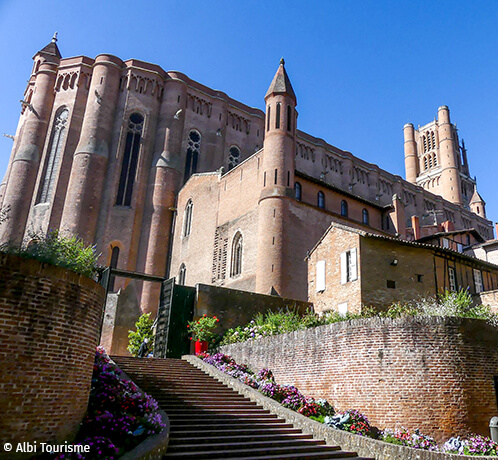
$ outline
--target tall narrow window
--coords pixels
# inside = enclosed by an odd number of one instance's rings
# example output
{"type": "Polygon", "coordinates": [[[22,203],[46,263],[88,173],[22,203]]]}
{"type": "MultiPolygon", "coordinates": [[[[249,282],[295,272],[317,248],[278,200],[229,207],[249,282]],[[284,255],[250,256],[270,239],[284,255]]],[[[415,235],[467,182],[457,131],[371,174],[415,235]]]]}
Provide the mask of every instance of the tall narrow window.
{"type": "Polygon", "coordinates": [[[368,225],[369,225],[369,215],[368,210],[364,208],[362,212],[362,220],[363,224],[368,225]]]}
{"type": "Polygon", "coordinates": [[[49,147],[47,150],[47,158],[43,178],[38,197],[37,203],[43,203],[48,202],[53,192],[56,177],[60,160],[62,148],[65,137],[69,111],[67,109],[63,109],[55,116],[49,147]]]}
{"type": "MultiPolygon", "coordinates": [[[[117,267],[119,256],[120,249],[116,246],[112,247],[112,248],[110,264],[110,268],[117,268],[117,267]]],[[[115,292],[114,288],[115,282],[115,276],[113,275],[112,274],[109,280],[108,291],[111,292],[115,292]]]]}
{"type": "Polygon", "coordinates": [[[138,113],[132,113],[129,120],[121,171],[116,201],[116,205],[130,206],[137,167],[144,120],[143,116],[138,113]]]}
{"type": "Polygon", "coordinates": [[[344,200],[342,200],[341,203],[341,216],[343,216],[347,217],[348,215],[348,205],[346,201],[344,200]]]}
{"type": "Polygon", "coordinates": [[[324,209],[325,207],[325,196],[323,192],[321,191],[319,191],[317,195],[317,205],[319,208],[324,209]]]}
{"type": "Polygon", "coordinates": [[[277,103],[276,108],[276,113],[275,128],[278,129],[280,128],[280,117],[281,107],[281,103],[277,103]]]}
{"type": "Polygon", "coordinates": [[[300,183],[298,182],[296,182],[294,186],[295,194],[295,198],[297,201],[301,201],[302,197],[302,188],[300,183]]]}
{"type": "Polygon", "coordinates": [[[326,262],[325,260],[321,260],[316,262],[316,292],[321,292],[325,291],[326,287],[326,262]]]}
{"type": "Polygon", "coordinates": [[[454,292],[457,291],[457,286],[456,273],[454,268],[450,267],[448,268],[449,286],[449,290],[454,292]]]}
{"type": "Polygon", "coordinates": [[[481,271],[477,269],[473,269],[473,273],[475,286],[475,293],[479,293],[483,292],[483,284],[482,273],[481,271]]]}
{"type": "Polygon", "coordinates": [[[193,204],[192,200],[189,200],[186,205],[184,215],[183,234],[184,238],[189,236],[191,232],[192,218],[193,208],[193,204]]]}
{"type": "Polygon", "coordinates": [[[232,146],[229,151],[228,167],[228,171],[234,168],[238,163],[239,165],[241,154],[239,148],[235,146],[232,146]]]}
{"type": "Polygon", "coordinates": [[[191,175],[197,173],[198,158],[200,153],[201,135],[197,131],[193,130],[189,134],[187,151],[184,178],[184,183],[188,180],[191,175]]]}
{"type": "Polygon", "coordinates": [[[287,107],[287,131],[291,131],[292,129],[292,109],[290,105],[288,106],[287,107]]]}
{"type": "Polygon", "coordinates": [[[186,268],[185,264],[182,263],[179,270],[178,279],[178,284],[181,285],[185,285],[186,279],[186,268]]]}
{"type": "Polygon", "coordinates": [[[271,130],[270,129],[271,110],[271,106],[268,106],[267,115],[267,131],[271,130]]]}
{"type": "Polygon", "coordinates": [[[341,284],[344,284],[348,282],[358,280],[357,257],[357,250],[358,249],[354,248],[350,250],[340,254],[341,280],[341,284]]]}
{"type": "Polygon", "coordinates": [[[233,277],[240,275],[242,272],[242,266],[243,244],[243,240],[241,232],[237,232],[233,240],[232,244],[231,259],[231,263],[230,276],[233,277]]]}

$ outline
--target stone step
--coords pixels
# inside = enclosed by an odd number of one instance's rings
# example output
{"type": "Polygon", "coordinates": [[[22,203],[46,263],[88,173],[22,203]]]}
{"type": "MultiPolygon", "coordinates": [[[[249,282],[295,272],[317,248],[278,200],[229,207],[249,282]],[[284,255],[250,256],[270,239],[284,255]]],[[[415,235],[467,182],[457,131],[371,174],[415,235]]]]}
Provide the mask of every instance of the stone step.
{"type": "Polygon", "coordinates": [[[170,359],[141,359],[126,357],[116,357],[115,361],[141,388],[157,400],[159,405],[170,417],[170,443],[164,459],[201,459],[205,458],[234,459],[350,459],[361,460],[355,453],[341,451],[339,446],[325,446],[325,441],[314,439],[247,398],[237,393],[228,386],[212,378],[186,361],[170,359]]]}
{"type": "Polygon", "coordinates": [[[170,452],[169,448],[163,458],[168,459],[172,458],[199,459],[247,458],[253,459],[270,457],[283,459],[294,458],[306,459],[315,458],[308,455],[320,453],[326,454],[320,458],[339,459],[344,459],[358,458],[355,453],[341,451],[329,446],[324,446],[310,445],[308,446],[298,446],[288,447],[284,446],[276,447],[268,447],[246,448],[241,445],[239,449],[233,450],[229,449],[213,451],[209,448],[202,451],[190,451],[188,448],[182,452],[170,452]]]}
{"type": "MultiPolygon", "coordinates": [[[[202,437],[195,437],[196,443],[203,444],[216,444],[223,443],[224,445],[228,445],[232,443],[239,443],[269,441],[281,441],[308,440],[313,439],[313,436],[309,434],[298,433],[282,434],[277,434],[270,432],[259,434],[242,434],[239,432],[234,433],[232,430],[228,430],[224,435],[216,434],[206,434],[202,437]]],[[[180,436],[176,433],[171,436],[169,444],[171,446],[179,444],[188,444],[192,443],[192,436],[183,434],[180,436]]]]}
{"type": "Polygon", "coordinates": [[[251,425],[231,427],[228,430],[226,425],[209,425],[209,428],[200,426],[199,425],[179,428],[178,426],[171,430],[171,436],[182,438],[188,437],[193,438],[198,438],[214,436],[218,436],[221,434],[225,434],[233,436],[275,435],[302,434],[301,430],[294,428],[291,424],[286,424],[288,427],[276,428],[270,427],[266,425],[261,428],[255,428],[251,425]]]}

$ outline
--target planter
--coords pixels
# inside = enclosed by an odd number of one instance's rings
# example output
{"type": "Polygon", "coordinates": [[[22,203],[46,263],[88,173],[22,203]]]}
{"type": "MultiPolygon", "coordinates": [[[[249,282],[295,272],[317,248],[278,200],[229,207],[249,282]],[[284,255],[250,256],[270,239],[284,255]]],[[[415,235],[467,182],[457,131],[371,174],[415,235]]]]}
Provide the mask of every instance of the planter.
{"type": "Polygon", "coordinates": [[[208,342],[206,341],[199,341],[199,340],[195,342],[195,354],[198,355],[202,353],[206,353],[208,349],[208,342]]]}

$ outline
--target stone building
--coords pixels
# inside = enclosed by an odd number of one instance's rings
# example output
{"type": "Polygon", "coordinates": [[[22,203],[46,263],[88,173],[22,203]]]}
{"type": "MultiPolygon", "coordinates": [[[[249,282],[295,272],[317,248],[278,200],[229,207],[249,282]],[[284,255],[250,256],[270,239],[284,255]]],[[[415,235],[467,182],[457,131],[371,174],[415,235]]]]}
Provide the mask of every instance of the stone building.
{"type": "MultiPolygon", "coordinates": [[[[491,292],[498,289],[498,265],[481,260],[463,253],[463,245],[459,241],[459,232],[451,232],[444,238],[449,244],[424,243],[393,238],[392,236],[376,234],[335,223],[332,224],[308,256],[308,275],[309,299],[314,305],[315,311],[336,310],[343,314],[350,312],[360,313],[362,306],[370,306],[381,310],[396,302],[405,302],[422,297],[433,296],[444,290],[457,291],[462,288],[477,296],[485,292],[491,292]]],[[[497,303],[491,302],[494,308],[497,303]]]]}
{"type": "MultiPolygon", "coordinates": [[[[33,70],[27,86],[8,170],[0,188],[0,205],[10,208],[10,217],[0,228],[0,242],[29,240],[31,233],[59,229],[64,233],[80,235],[101,253],[101,263],[127,270],[162,276],[170,275],[187,284],[204,283],[307,300],[307,255],[333,221],[371,232],[409,240],[441,231],[443,222],[452,222],[453,230],[474,229],[486,240],[493,238],[493,229],[469,172],[466,151],[460,143],[447,106],[439,107],[437,120],[419,129],[405,125],[406,181],[320,139],[297,130],[297,100],[282,60],[265,97],[265,112],[245,105],[188,78],[179,72],[167,72],[157,65],[132,59],[124,61],[112,55],[61,57],[55,38],[34,56],[33,70]]],[[[157,309],[158,289],[146,283],[137,293],[144,311],[157,309]]],[[[113,289],[123,288],[125,281],[117,279],[113,289]]]]}

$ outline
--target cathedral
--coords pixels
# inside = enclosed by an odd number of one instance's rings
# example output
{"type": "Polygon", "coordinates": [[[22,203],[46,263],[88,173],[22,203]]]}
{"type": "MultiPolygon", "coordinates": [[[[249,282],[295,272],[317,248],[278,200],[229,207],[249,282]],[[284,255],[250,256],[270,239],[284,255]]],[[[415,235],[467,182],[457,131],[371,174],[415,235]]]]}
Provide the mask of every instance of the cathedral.
{"type": "MultiPolygon", "coordinates": [[[[55,38],[35,55],[33,67],[22,102],[22,108],[7,173],[0,187],[0,205],[9,212],[9,219],[0,226],[0,242],[27,242],[32,234],[58,229],[64,234],[78,235],[97,248],[101,264],[134,272],[176,278],[177,283],[191,285],[203,283],[302,300],[308,299],[307,256],[333,221],[355,229],[411,242],[445,231],[471,230],[481,238],[467,241],[468,245],[494,238],[492,223],[486,219],[485,205],[470,174],[466,150],[446,106],[439,107],[435,120],[417,129],[411,124],[404,125],[405,180],[297,128],[297,100],[282,58],[265,97],[265,112],[249,107],[178,72],[167,72],[157,65],[133,59],[125,61],[108,54],[62,58],[55,38]]],[[[160,288],[146,282],[139,293],[142,311],[156,311],[160,288]]],[[[113,290],[125,286],[125,279],[117,279],[113,290]]]]}

